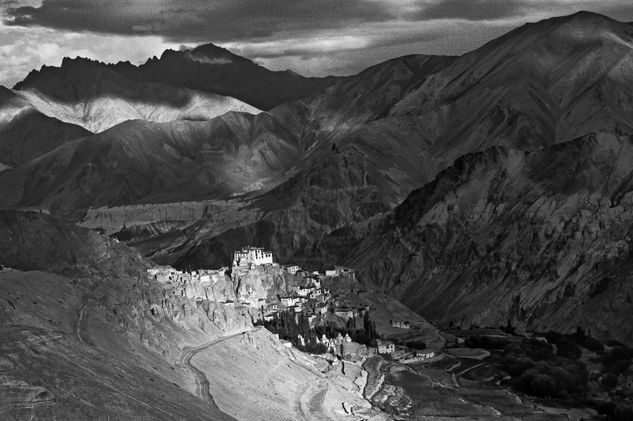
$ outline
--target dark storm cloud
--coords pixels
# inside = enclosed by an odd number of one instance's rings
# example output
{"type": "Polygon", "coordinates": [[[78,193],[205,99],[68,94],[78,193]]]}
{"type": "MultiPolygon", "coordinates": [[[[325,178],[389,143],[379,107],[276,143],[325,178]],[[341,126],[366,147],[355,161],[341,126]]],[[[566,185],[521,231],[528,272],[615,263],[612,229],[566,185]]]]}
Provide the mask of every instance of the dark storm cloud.
{"type": "Polygon", "coordinates": [[[270,36],[279,32],[333,29],[355,24],[388,20],[392,18],[388,5],[380,2],[357,0],[243,0],[216,1],[199,0],[44,0],[40,7],[8,7],[5,13],[5,24],[17,26],[42,26],[74,31],[87,31],[128,35],[151,34],[160,35],[172,40],[187,41],[210,40],[219,42],[223,41],[270,36]]]}
{"type": "Polygon", "coordinates": [[[440,0],[429,2],[422,9],[419,14],[414,15],[416,20],[442,19],[459,19],[475,21],[484,20],[492,20],[506,18],[516,16],[522,12],[525,6],[524,2],[511,0],[440,0]]]}

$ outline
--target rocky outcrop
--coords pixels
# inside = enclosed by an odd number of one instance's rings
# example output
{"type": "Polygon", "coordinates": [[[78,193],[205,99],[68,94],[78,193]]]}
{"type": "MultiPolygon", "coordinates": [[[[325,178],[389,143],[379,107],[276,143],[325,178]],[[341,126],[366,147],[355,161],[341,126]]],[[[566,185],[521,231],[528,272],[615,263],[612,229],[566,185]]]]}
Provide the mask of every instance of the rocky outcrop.
{"type": "Polygon", "coordinates": [[[265,300],[293,292],[295,286],[299,285],[300,277],[290,274],[277,263],[264,265],[234,266],[230,269],[225,267],[217,270],[208,270],[182,271],[169,267],[155,267],[147,271],[150,282],[154,282],[169,290],[172,295],[184,297],[198,301],[207,301],[231,305],[246,305],[257,310],[263,305],[265,300]]]}
{"type": "Polygon", "coordinates": [[[299,278],[291,275],[275,263],[274,265],[257,265],[246,268],[232,267],[231,278],[234,284],[236,297],[239,302],[248,302],[252,305],[258,307],[262,304],[261,300],[275,297],[279,295],[286,295],[293,291],[293,288],[299,284],[299,278]]]}

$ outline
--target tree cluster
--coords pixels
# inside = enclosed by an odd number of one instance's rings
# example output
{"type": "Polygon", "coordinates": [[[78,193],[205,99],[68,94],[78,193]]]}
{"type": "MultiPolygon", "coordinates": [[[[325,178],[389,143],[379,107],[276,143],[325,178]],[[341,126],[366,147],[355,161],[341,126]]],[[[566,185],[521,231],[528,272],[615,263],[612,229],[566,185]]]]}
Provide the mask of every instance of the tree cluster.
{"type": "Polygon", "coordinates": [[[324,334],[329,338],[334,338],[340,333],[342,336],[349,335],[352,341],[367,345],[375,344],[377,336],[375,324],[370,318],[369,311],[365,311],[363,315],[363,329],[355,329],[356,323],[352,317],[346,323],[346,328],[341,328],[333,323],[325,323],[317,314],[317,322],[315,327],[311,328],[308,317],[305,312],[295,314],[294,310],[287,310],[283,312],[276,313],[271,321],[265,321],[259,320],[254,324],[263,326],[270,331],[279,335],[280,339],[289,340],[298,348],[307,352],[316,353],[322,353],[321,350],[327,351],[327,346],[317,347],[316,339],[321,338],[324,334]],[[298,337],[300,335],[305,339],[305,346],[301,346],[298,337]]]}
{"type": "Polygon", "coordinates": [[[569,358],[554,354],[554,349],[550,344],[533,339],[525,339],[520,343],[512,343],[505,347],[504,354],[504,367],[512,378],[511,385],[516,389],[528,394],[541,397],[564,398],[572,396],[584,396],[587,390],[588,374],[586,366],[575,358],[569,358]]]}

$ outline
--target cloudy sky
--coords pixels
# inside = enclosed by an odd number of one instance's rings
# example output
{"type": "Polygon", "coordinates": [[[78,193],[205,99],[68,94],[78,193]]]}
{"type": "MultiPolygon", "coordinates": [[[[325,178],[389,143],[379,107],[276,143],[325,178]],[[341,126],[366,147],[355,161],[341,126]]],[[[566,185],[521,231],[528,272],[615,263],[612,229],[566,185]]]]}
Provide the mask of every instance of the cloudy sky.
{"type": "Polygon", "coordinates": [[[0,0],[0,85],[12,86],[32,69],[45,65],[59,65],[64,56],[82,56],[109,62],[124,60],[140,63],[168,48],[176,49],[212,42],[273,69],[291,69],[306,75],[351,74],[377,62],[397,56],[414,53],[433,54],[462,54],[524,23],[583,10],[599,12],[622,21],[633,21],[633,2],[629,0],[0,0]]]}

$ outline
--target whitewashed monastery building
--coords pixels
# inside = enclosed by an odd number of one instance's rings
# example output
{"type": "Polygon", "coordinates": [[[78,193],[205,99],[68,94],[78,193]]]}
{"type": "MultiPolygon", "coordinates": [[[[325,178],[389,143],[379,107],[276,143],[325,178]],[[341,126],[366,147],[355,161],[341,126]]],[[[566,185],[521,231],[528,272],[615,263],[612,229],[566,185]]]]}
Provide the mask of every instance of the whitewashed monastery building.
{"type": "Polygon", "coordinates": [[[256,265],[273,264],[273,257],[272,252],[267,251],[262,248],[249,246],[243,248],[239,251],[234,251],[233,262],[233,267],[247,267],[251,265],[256,265]]]}

